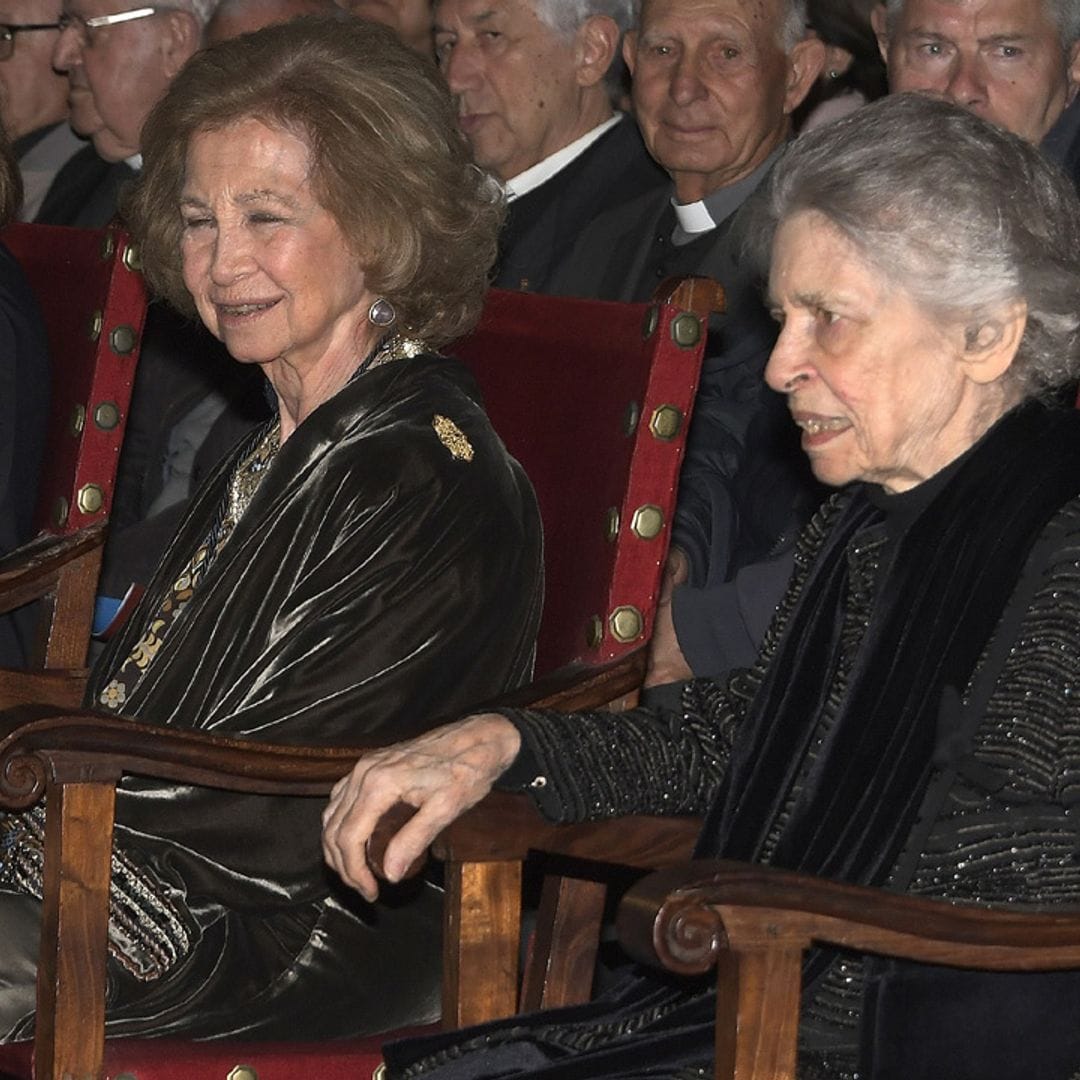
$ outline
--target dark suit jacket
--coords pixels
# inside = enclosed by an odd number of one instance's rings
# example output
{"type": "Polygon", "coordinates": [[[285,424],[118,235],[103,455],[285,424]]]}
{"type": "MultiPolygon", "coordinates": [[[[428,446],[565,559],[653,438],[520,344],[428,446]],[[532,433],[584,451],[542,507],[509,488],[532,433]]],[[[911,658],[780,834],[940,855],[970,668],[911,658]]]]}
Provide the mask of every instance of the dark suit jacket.
{"type": "Polygon", "coordinates": [[[1080,93],[1077,97],[1066,109],[1042,142],[1042,148],[1045,154],[1062,168],[1080,192],[1080,93]]]}
{"type": "Polygon", "coordinates": [[[649,157],[634,121],[626,116],[575,159],[540,186],[511,202],[500,238],[495,285],[501,288],[537,292],[551,292],[550,282],[562,270],[580,234],[600,213],[667,186],[667,174],[649,157]]]}
{"type": "MultiPolygon", "coordinates": [[[[47,345],[38,305],[15,259],[0,243],[0,553],[8,551],[30,538],[38,490],[38,481],[48,418],[50,379],[47,345]]],[[[0,618],[0,666],[22,666],[28,613],[24,610],[0,618]]]]}
{"type": "Polygon", "coordinates": [[[116,215],[119,194],[123,185],[135,176],[134,170],[124,162],[109,163],[99,157],[91,144],[76,153],[57,174],[34,221],[47,224],[86,227],[103,227],[116,215]]]}

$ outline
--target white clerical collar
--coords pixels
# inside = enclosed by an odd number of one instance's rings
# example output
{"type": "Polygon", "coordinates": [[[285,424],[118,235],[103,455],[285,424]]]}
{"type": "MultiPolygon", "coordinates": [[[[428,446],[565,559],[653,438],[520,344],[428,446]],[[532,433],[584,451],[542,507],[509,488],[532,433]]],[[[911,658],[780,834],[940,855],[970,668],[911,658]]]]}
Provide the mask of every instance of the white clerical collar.
{"type": "Polygon", "coordinates": [[[526,194],[554,176],[590,147],[594,142],[623,118],[623,114],[616,112],[612,117],[598,125],[571,143],[509,180],[503,185],[508,202],[526,194]]]}
{"type": "Polygon", "coordinates": [[[715,228],[717,223],[713,218],[704,200],[700,200],[689,204],[681,204],[672,199],[672,203],[679,225],[686,234],[698,234],[706,232],[715,228]]]}

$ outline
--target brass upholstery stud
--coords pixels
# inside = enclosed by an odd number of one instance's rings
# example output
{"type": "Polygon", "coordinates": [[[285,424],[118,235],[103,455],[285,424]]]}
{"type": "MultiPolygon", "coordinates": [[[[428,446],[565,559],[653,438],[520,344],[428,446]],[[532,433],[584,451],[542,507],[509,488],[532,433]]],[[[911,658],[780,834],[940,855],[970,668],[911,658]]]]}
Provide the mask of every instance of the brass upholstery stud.
{"type": "Polygon", "coordinates": [[[97,483],[87,483],[80,488],[77,495],[77,504],[80,511],[86,514],[93,514],[101,510],[104,504],[104,491],[97,483]]]}
{"type": "Polygon", "coordinates": [[[58,527],[62,527],[68,521],[69,507],[67,499],[61,496],[56,501],[54,505],[52,517],[54,524],[58,527]]]}
{"type": "Polygon", "coordinates": [[[659,306],[654,304],[647,309],[642,329],[642,333],[643,339],[648,340],[656,330],[659,322],[659,306]]]}
{"type": "Polygon", "coordinates": [[[657,407],[653,413],[649,424],[650,430],[656,439],[663,441],[670,441],[678,435],[682,424],[682,413],[675,405],[666,404],[657,407]]]}
{"type": "Polygon", "coordinates": [[[698,343],[701,336],[701,322],[699,318],[690,312],[683,312],[673,318],[670,329],[672,338],[679,347],[685,349],[693,349],[698,343]]]}
{"type": "Polygon", "coordinates": [[[80,402],[73,407],[70,425],[71,433],[76,436],[80,435],[84,429],[86,412],[84,407],[80,402]]]}
{"type": "Polygon", "coordinates": [[[234,1067],[227,1075],[226,1080],[258,1080],[258,1074],[255,1068],[249,1065],[241,1064],[234,1067]]]}
{"type": "Polygon", "coordinates": [[[635,510],[631,523],[631,531],[638,537],[644,540],[652,540],[662,532],[664,524],[664,516],[661,508],[653,504],[644,504],[635,510]]]}
{"type": "Polygon", "coordinates": [[[104,321],[103,312],[99,309],[93,312],[91,316],[89,330],[89,339],[93,342],[97,342],[102,332],[104,321]]]}
{"type": "Polygon", "coordinates": [[[633,435],[636,429],[640,419],[640,408],[637,402],[631,401],[627,406],[624,412],[623,419],[623,427],[624,433],[628,436],[633,435]]]}
{"type": "Polygon", "coordinates": [[[136,343],[137,337],[132,327],[127,324],[120,324],[111,331],[109,338],[110,345],[114,353],[121,355],[129,355],[133,350],[136,343]]]}
{"type": "Polygon", "coordinates": [[[613,542],[617,539],[620,525],[620,513],[617,507],[611,507],[606,511],[605,524],[605,535],[609,542],[613,542]]]}
{"type": "Polygon", "coordinates": [[[386,1065],[384,1063],[380,1063],[373,1072],[371,1080],[385,1080],[387,1073],[386,1065]]]}
{"type": "Polygon", "coordinates": [[[633,641],[642,635],[644,624],[642,614],[638,608],[632,605],[624,605],[614,609],[609,618],[609,623],[613,636],[620,642],[625,643],[633,641]]]}
{"type": "Polygon", "coordinates": [[[122,253],[121,259],[124,266],[131,272],[136,273],[141,272],[141,257],[138,248],[133,244],[129,242],[122,253]]]}
{"type": "Polygon", "coordinates": [[[100,256],[103,260],[107,260],[111,258],[115,250],[115,236],[113,231],[109,229],[104,236],[101,243],[100,256]]]}
{"type": "Polygon", "coordinates": [[[603,639],[603,623],[599,616],[594,615],[589,620],[586,632],[586,640],[589,648],[597,648],[601,643],[603,639]]]}
{"type": "Polygon", "coordinates": [[[107,401],[99,403],[95,408],[93,416],[96,426],[103,431],[110,431],[116,428],[120,421],[120,410],[114,402],[107,401]]]}

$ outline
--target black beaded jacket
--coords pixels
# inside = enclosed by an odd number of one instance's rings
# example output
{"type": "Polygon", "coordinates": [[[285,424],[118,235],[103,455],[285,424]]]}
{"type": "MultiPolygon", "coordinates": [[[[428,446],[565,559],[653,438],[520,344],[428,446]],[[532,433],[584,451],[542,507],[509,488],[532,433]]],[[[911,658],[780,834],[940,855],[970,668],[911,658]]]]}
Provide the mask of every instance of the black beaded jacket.
{"type": "MultiPolygon", "coordinates": [[[[1076,823],[1080,771],[1080,416],[1030,405],[1014,411],[959,461],[908,494],[888,497],[858,484],[833,497],[811,521],[798,546],[795,573],[756,665],[721,682],[699,679],[684,686],[680,708],[572,715],[531,711],[511,714],[523,737],[523,752],[499,785],[527,791],[547,818],[565,822],[642,813],[709,813],[698,850],[802,869],[804,847],[789,842],[822,774],[836,789],[863,784],[871,800],[856,813],[882,817],[876,848],[859,865],[840,842],[818,859],[836,876],[946,899],[1040,906],[1080,903],[1080,846],[1076,823]],[[832,627],[816,694],[803,694],[808,720],[773,698],[802,677],[791,636],[805,627],[832,627]],[[881,739],[835,763],[845,722],[854,733],[875,722],[875,707],[846,712],[868,685],[888,683],[894,665],[901,688],[881,711],[881,739]],[[956,637],[972,658],[959,685],[920,697],[956,637]],[[901,724],[918,753],[910,769],[875,770],[871,757],[889,757],[885,741],[901,724]],[[781,740],[796,763],[789,774],[755,775],[782,724],[781,740]],[[770,779],[777,795],[754,820],[743,808],[770,779]],[[953,585],[919,598],[911,584],[938,574],[953,585]],[[980,613],[963,599],[996,591],[1004,598],[980,613]],[[837,597],[840,604],[805,621],[814,597],[837,597]],[[887,787],[894,775],[917,778],[907,799],[887,787]],[[1023,533],[1020,558],[992,553],[1023,533]],[[905,627],[896,647],[881,626],[905,627]],[[980,624],[990,629],[975,640],[962,631],[980,624]],[[821,583],[828,571],[838,583],[831,594],[821,583]],[[895,838],[889,835],[889,818],[902,823],[895,838]]],[[[804,1009],[801,1068],[806,1078],[926,1077],[1070,1080],[1080,1063],[1074,1008],[1080,1001],[1076,976],[990,976],[973,987],[935,969],[864,968],[858,957],[818,955],[804,1009]],[[874,1027],[885,1005],[902,999],[888,1023],[874,1027]],[[869,1021],[862,1008],[866,994],[876,1003],[869,1021]]],[[[683,990],[641,973],[595,1003],[389,1050],[392,1077],[681,1077],[711,1075],[713,1005],[708,984],[683,990]],[[472,1073],[457,1069],[481,1043],[489,1067],[472,1073]]]]}

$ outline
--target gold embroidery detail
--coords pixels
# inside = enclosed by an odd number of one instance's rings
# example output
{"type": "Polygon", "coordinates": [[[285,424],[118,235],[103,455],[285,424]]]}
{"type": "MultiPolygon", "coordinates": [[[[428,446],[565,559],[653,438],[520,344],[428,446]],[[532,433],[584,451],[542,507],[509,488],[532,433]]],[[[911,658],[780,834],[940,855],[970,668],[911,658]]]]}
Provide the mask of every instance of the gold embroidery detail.
{"type": "Polygon", "coordinates": [[[433,427],[438,437],[456,460],[472,461],[474,456],[474,450],[468,439],[452,420],[444,416],[437,414],[433,417],[433,427]]]}

